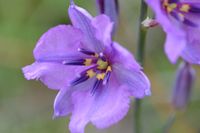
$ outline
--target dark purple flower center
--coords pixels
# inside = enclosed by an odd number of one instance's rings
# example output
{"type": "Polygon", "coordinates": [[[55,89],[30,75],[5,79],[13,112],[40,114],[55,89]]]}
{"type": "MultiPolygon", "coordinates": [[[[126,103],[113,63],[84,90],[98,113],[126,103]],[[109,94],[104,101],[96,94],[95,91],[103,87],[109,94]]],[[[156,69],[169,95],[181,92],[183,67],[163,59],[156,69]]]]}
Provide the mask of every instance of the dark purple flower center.
{"type": "Polygon", "coordinates": [[[196,27],[198,26],[189,16],[192,15],[200,15],[199,12],[200,14],[200,7],[198,7],[193,4],[184,2],[180,2],[179,0],[162,0],[161,3],[162,8],[164,9],[166,13],[174,18],[179,21],[189,26],[196,27]]]}
{"type": "Polygon", "coordinates": [[[80,48],[79,47],[78,51],[88,56],[86,57],[88,58],[84,58],[72,60],[67,62],[65,61],[62,63],[65,65],[76,65],[85,66],[89,67],[89,68],[80,73],[80,76],[74,79],[71,83],[72,86],[74,86],[83,82],[91,78],[95,78],[96,79],[92,89],[91,92],[94,93],[100,86],[105,85],[107,84],[111,74],[112,70],[111,63],[109,62],[107,57],[102,53],[95,53],[95,52],[80,48]]]}

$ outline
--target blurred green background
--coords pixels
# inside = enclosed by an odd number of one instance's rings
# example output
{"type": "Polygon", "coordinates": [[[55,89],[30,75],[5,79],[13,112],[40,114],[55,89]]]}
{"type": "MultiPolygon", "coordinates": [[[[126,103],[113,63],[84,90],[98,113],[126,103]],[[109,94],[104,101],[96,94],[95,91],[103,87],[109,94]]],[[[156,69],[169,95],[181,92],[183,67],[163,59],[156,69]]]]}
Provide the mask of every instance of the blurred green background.
{"type": "MultiPolygon", "coordinates": [[[[29,81],[25,80],[21,71],[21,68],[26,65],[31,64],[34,60],[32,55],[32,51],[38,39],[45,31],[51,27],[62,23],[69,24],[70,22],[68,18],[67,9],[69,4],[69,0],[0,0],[0,133],[68,133],[68,127],[69,117],[60,119],[52,120],[53,108],[53,102],[57,92],[50,90],[39,82],[35,81],[29,81]]],[[[174,82],[174,78],[177,65],[175,66],[170,64],[163,52],[164,32],[158,27],[148,31],[145,65],[145,71],[149,77],[152,83],[152,96],[144,99],[142,113],[143,133],[160,133],[163,126],[172,109],[170,105],[171,89],[174,82]]],[[[124,1],[120,0],[120,23],[118,32],[115,39],[134,53],[136,49],[138,19],[139,11],[139,0],[128,0],[124,1]]],[[[187,109],[177,114],[176,120],[169,133],[200,133],[200,75],[199,68],[195,67],[197,74],[197,80],[192,95],[191,101],[187,109]]],[[[133,107],[131,107],[127,116],[117,124],[107,129],[102,130],[98,130],[91,125],[87,126],[85,133],[132,133],[133,127],[133,107]]],[[[77,4],[85,8],[94,15],[96,14],[95,4],[95,0],[76,0],[77,4]]]]}

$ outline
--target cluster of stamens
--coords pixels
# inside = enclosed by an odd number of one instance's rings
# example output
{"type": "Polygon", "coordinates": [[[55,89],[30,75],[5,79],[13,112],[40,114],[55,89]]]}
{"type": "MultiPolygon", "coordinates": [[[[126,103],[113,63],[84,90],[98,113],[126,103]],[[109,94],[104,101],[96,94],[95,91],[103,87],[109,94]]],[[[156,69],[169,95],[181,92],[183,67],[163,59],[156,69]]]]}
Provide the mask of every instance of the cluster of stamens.
{"type": "Polygon", "coordinates": [[[109,62],[106,57],[103,53],[96,53],[85,49],[79,48],[78,51],[88,56],[87,57],[87,58],[76,59],[69,61],[64,61],[63,64],[66,65],[74,65],[87,66],[87,69],[80,73],[78,77],[71,82],[71,86],[74,86],[83,82],[91,78],[95,78],[95,82],[93,87],[92,89],[92,93],[93,93],[102,85],[106,85],[109,79],[111,74],[112,68],[109,62]]]}
{"type": "Polygon", "coordinates": [[[166,12],[168,14],[175,18],[176,20],[180,21],[185,24],[193,27],[197,27],[198,25],[193,22],[194,21],[188,20],[190,19],[186,17],[186,14],[191,13],[200,13],[200,9],[199,7],[195,7],[195,6],[189,3],[181,2],[180,2],[177,0],[176,1],[172,0],[162,0],[162,6],[166,12]]]}

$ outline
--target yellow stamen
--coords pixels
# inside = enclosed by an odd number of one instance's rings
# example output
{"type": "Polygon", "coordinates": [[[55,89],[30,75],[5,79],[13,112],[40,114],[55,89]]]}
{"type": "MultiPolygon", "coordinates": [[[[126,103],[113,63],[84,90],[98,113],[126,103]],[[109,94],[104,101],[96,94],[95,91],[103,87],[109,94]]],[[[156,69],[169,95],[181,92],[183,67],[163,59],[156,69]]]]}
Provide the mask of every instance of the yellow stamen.
{"type": "Polygon", "coordinates": [[[87,71],[87,76],[90,78],[94,77],[96,74],[92,69],[87,71]]]}
{"type": "Polygon", "coordinates": [[[101,74],[97,74],[96,78],[99,80],[103,80],[105,76],[105,73],[99,73],[101,74]]]}
{"type": "Polygon", "coordinates": [[[101,70],[106,69],[108,65],[108,62],[106,61],[102,61],[104,60],[99,59],[97,62],[98,67],[97,68],[101,70]]]}
{"type": "Polygon", "coordinates": [[[190,8],[191,8],[190,5],[186,4],[183,4],[180,8],[179,10],[183,12],[189,12],[190,8]]]}
{"type": "Polygon", "coordinates": [[[167,4],[167,12],[172,12],[176,7],[177,9],[177,4],[175,3],[171,3],[173,4],[167,4]]]}
{"type": "Polygon", "coordinates": [[[98,58],[99,56],[96,52],[94,56],[94,57],[98,58]]]}
{"type": "Polygon", "coordinates": [[[84,65],[86,66],[90,66],[92,63],[92,59],[85,59],[84,65]]]}
{"type": "Polygon", "coordinates": [[[112,70],[111,66],[108,66],[106,72],[111,72],[112,70]]]}

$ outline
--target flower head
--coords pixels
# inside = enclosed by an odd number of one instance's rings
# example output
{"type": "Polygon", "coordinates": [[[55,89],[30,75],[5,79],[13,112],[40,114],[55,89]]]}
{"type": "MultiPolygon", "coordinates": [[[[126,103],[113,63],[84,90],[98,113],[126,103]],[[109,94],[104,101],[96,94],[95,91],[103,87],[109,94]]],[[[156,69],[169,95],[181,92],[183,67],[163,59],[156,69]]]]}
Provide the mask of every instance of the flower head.
{"type": "Polygon", "coordinates": [[[129,97],[132,96],[139,98],[143,98],[145,96],[150,95],[150,85],[149,81],[141,69],[140,65],[135,60],[131,53],[129,52],[117,43],[111,40],[111,35],[113,24],[106,15],[100,15],[94,18],[85,10],[77,6],[72,2],[69,8],[69,15],[73,25],[60,25],[52,28],[42,35],[37,44],[34,50],[34,56],[36,61],[31,65],[24,67],[23,70],[25,76],[28,80],[33,79],[38,79],[50,88],[59,90],[54,103],[54,117],[66,116],[71,113],[72,114],[69,126],[72,133],[83,133],[87,123],[92,122],[97,128],[105,128],[117,122],[123,118],[128,111],[130,101],[129,97]]]}
{"type": "Polygon", "coordinates": [[[163,28],[167,35],[165,45],[165,51],[168,57],[172,63],[175,63],[179,56],[180,57],[181,57],[188,62],[194,64],[200,64],[200,40],[199,36],[200,32],[200,2],[197,0],[146,0],[146,1],[151,7],[154,11],[156,15],[157,20],[163,28]]]}

